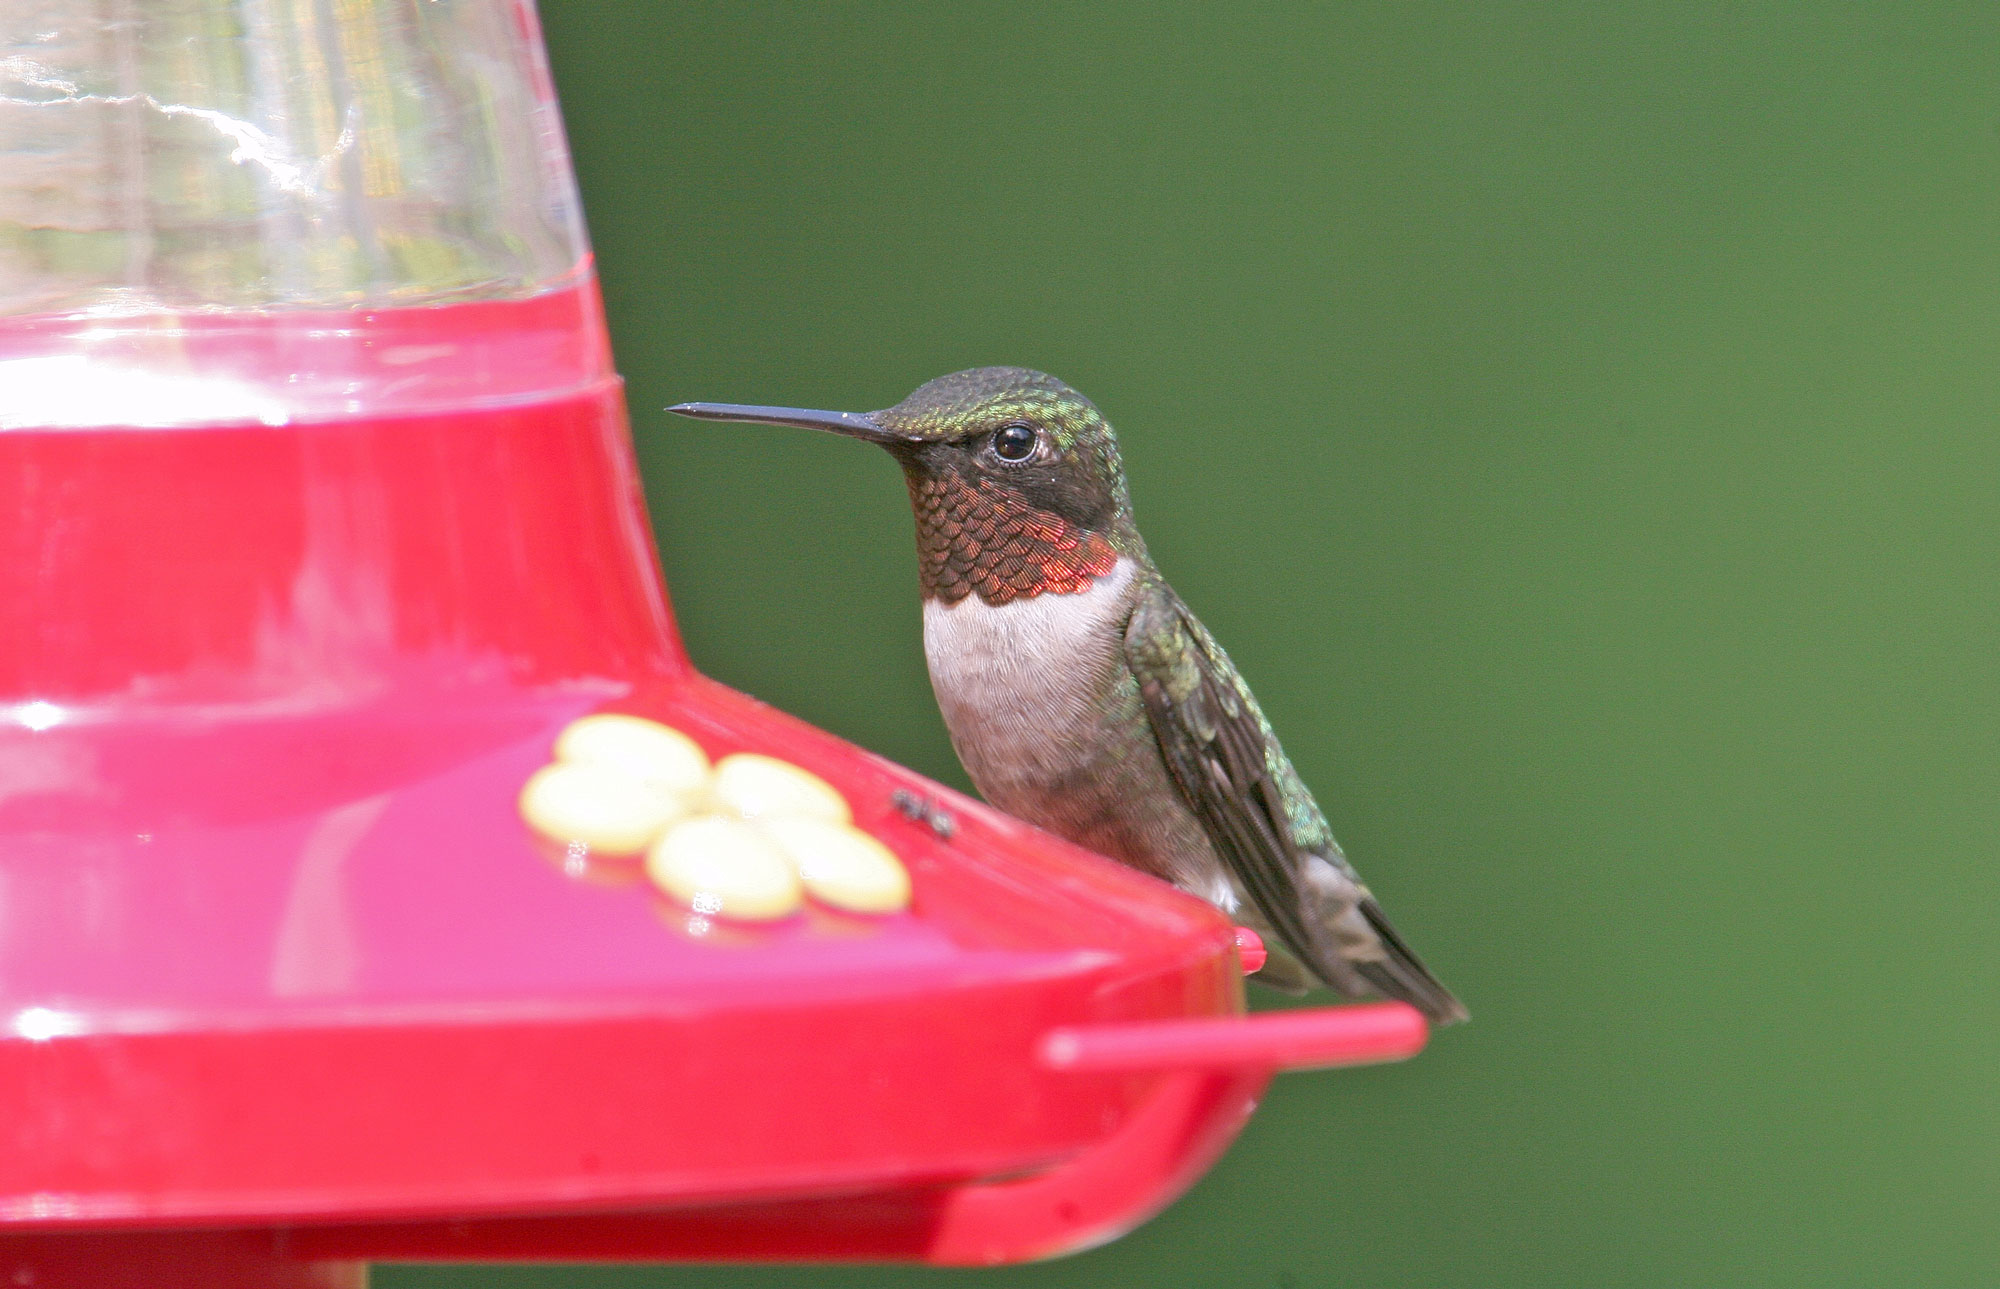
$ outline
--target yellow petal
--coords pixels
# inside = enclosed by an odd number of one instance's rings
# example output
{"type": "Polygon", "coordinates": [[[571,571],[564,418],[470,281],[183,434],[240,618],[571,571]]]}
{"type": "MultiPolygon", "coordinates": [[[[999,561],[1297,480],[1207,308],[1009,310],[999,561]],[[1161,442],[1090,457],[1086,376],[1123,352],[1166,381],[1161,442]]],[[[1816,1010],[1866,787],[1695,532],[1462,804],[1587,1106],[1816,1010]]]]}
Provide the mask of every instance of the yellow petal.
{"type": "Polygon", "coordinates": [[[691,796],[705,787],[710,772],[708,758],[694,741],[680,731],[655,721],[631,715],[605,713],[579,719],[565,728],[555,744],[554,755],[558,761],[609,766],[635,778],[655,783],[678,795],[691,796]]]}
{"type": "Polygon", "coordinates": [[[907,871],[896,855],[871,835],[850,826],[806,818],[770,818],[759,823],[797,866],[807,894],[818,902],[855,913],[886,914],[904,910],[910,902],[911,886],[907,871]]]}
{"type": "Polygon", "coordinates": [[[754,753],[737,753],[723,758],[717,765],[711,789],[718,806],[742,818],[807,817],[834,823],[849,823],[853,817],[845,799],[827,782],[796,766],[776,758],[754,753]]]}
{"type": "Polygon", "coordinates": [[[791,861],[773,840],[748,823],[718,816],[697,816],[677,824],[648,851],[645,867],[650,878],[661,889],[700,914],[746,920],[768,920],[786,917],[800,909],[803,895],[800,878],[791,861]]]}
{"type": "Polygon", "coordinates": [[[538,770],[525,784],[519,798],[519,811],[530,827],[543,836],[563,844],[582,844],[592,853],[616,856],[635,855],[645,850],[670,824],[687,813],[686,801],[653,785],[605,766],[559,762],[538,770]]]}

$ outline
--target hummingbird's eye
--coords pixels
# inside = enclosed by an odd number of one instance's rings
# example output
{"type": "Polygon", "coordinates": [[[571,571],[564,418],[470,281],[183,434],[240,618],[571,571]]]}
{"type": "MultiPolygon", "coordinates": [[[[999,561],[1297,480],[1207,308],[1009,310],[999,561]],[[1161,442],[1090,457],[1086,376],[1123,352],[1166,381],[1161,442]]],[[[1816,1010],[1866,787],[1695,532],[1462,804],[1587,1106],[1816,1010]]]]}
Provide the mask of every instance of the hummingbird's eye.
{"type": "Polygon", "coordinates": [[[1030,426],[1019,423],[1010,423],[995,431],[992,442],[995,454],[1003,460],[1014,462],[1026,460],[1035,450],[1038,439],[1037,432],[1030,426]]]}

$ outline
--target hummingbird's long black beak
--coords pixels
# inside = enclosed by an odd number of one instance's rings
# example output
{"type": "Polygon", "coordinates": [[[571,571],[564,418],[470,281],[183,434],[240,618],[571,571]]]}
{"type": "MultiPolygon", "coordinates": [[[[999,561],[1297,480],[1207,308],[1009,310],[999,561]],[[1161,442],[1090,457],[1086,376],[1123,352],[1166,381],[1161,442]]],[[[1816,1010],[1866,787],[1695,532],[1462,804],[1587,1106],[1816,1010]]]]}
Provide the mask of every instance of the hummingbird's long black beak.
{"type": "Polygon", "coordinates": [[[883,444],[899,444],[917,441],[912,437],[884,427],[867,414],[772,406],[690,402],[667,407],[666,411],[694,418],[722,421],[751,422],[816,429],[883,444]]]}

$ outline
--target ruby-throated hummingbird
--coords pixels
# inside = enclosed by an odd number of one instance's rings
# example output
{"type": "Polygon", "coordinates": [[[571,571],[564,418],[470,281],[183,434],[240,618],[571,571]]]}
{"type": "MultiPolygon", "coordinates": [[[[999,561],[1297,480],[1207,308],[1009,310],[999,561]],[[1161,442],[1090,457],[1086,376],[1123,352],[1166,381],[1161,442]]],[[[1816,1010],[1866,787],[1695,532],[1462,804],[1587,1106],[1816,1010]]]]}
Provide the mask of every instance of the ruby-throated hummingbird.
{"type": "Polygon", "coordinates": [[[998,809],[1180,886],[1276,939],[1265,980],[1296,992],[1315,980],[1350,997],[1383,996],[1409,1001],[1438,1023],[1462,1019],[1467,1013],[1401,940],[1334,840],[1328,824],[1227,655],[1161,576],[1137,530],[1114,432],[1091,402],[1051,376],[996,366],[931,380],[891,409],[863,414],[749,405],[686,403],[668,409],[690,417],[812,427],[881,444],[902,466],[915,510],[928,670],[953,744],[977,789],[998,809]]]}

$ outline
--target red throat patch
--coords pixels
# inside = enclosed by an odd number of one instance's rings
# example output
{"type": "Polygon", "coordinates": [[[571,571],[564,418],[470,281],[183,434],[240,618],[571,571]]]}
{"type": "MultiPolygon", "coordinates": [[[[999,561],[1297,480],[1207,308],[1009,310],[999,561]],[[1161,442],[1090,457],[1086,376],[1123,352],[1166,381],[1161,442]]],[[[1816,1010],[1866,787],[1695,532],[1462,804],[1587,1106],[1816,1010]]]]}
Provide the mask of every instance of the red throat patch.
{"type": "Polygon", "coordinates": [[[1036,508],[1019,495],[985,480],[970,482],[956,475],[909,480],[916,515],[921,584],[924,595],[952,605],[975,593],[986,603],[997,605],[1046,593],[1073,594],[1089,589],[1095,578],[1109,574],[1119,554],[1103,536],[1077,527],[1056,513],[1036,508]]]}

